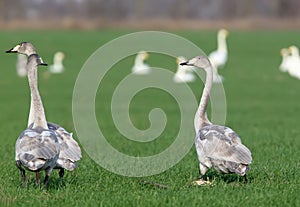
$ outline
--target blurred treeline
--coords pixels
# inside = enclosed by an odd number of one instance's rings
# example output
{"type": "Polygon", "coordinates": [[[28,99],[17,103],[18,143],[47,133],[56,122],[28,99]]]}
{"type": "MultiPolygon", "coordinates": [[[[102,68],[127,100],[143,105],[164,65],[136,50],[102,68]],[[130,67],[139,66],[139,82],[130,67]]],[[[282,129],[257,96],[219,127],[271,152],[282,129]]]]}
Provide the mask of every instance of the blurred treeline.
{"type": "Polygon", "coordinates": [[[41,22],[47,20],[61,20],[84,21],[88,20],[109,21],[132,21],[149,20],[153,19],[190,20],[231,20],[238,19],[261,18],[273,19],[284,18],[296,18],[300,17],[300,0],[0,0],[0,21],[4,24],[16,21],[23,21],[33,20],[36,22],[41,22]]]}

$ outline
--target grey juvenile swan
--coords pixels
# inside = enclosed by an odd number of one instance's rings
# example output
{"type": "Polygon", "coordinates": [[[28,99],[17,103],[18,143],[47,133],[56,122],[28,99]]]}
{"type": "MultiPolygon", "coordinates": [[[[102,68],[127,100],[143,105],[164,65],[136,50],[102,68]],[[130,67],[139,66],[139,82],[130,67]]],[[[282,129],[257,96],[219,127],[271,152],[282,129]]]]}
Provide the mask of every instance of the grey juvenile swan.
{"type": "Polygon", "coordinates": [[[213,69],[209,59],[205,56],[198,56],[180,65],[187,65],[202,68],[206,71],[206,80],[205,85],[199,106],[196,114],[195,121],[196,136],[195,143],[197,153],[199,161],[200,173],[201,175],[200,180],[193,182],[198,185],[209,184],[210,182],[203,179],[204,176],[209,168],[213,168],[219,172],[228,173],[235,173],[244,177],[246,182],[246,173],[250,170],[249,166],[252,161],[251,153],[249,149],[241,143],[241,140],[237,134],[231,129],[225,126],[215,125],[208,120],[206,111],[208,103],[209,97],[213,82],[213,69]]]}
{"type": "MultiPolygon", "coordinates": [[[[77,167],[77,163],[81,158],[81,150],[77,142],[73,139],[72,134],[72,133],[67,132],[64,128],[56,124],[49,122],[47,122],[48,127],[50,130],[54,130],[57,135],[58,140],[60,144],[60,153],[55,168],[60,170],[58,175],[62,178],[64,174],[64,169],[71,171],[72,171],[77,167]]],[[[23,42],[5,52],[10,53],[18,53],[23,54],[29,56],[33,54],[36,54],[36,50],[32,43],[28,42],[23,42]]],[[[28,127],[32,127],[32,124],[34,120],[34,115],[33,104],[32,95],[31,97],[31,101],[29,117],[28,122],[28,127]]],[[[33,78],[37,79],[37,73],[35,73],[33,78]]]]}
{"type": "Polygon", "coordinates": [[[23,185],[26,185],[26,180],[25,169],[36,172],[36,181],[39,186],[40,183],[40,171],[45,170],[45,176],[44,183],[45,187],[47,187],[50,175],[53,169],[56,165],[57,160],[60,152],[60,146],[57,137],[56,133],[49,129],[47,125],[45,114],[41,98],[38,90],[37,81],[35,74],[37,73],[38,65],[46,65],[42,60],[37,54],[33,54],[28,57],[28,59],[26,67],[33,104],[32,110],[34,111],[34,120],[31,127],[29,127],[24,131],[21,134],[18,138],[16,144],[16,156],[15,158],[17,167],[18,167],[21,173],[22,181],[23,185]]]}

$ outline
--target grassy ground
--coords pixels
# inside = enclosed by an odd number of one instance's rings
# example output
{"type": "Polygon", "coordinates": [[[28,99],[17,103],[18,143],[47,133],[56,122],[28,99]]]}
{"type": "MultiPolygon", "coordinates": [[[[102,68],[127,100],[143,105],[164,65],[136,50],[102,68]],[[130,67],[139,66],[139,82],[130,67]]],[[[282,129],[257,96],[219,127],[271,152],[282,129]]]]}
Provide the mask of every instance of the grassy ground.
{"type": "MultiPolygon", "coordinates": [[[[130,31],[119,31],[105,30],[89,32],[67,31],[63,32],[53,31],[27,32],[22,31],[0,32],[2,42],[0,88],[0,124],[1,143],[0,152],[1,159],[0,178],[0,206],[200,206],[208,205],[219,206],[300,206],[299,194],[300,140],[299,125],[300,97],[298,93],[300,89],[300,82],[279,71],[278,66],[280,62],[279,49],[294,44],[300,46],[299,31],[284,32],[272,31],[250,32],[232,31],[229,40],[229,60],[225,69],[219,72],[226,78],[224,84],[227,100],[227,117],[226,124],[234,129],[253,153],[253,161],[249,175],[249,183],[245,184],[236,175],[221,175],[212,170],[207,175],[214,180],[215,185],[211,187],[200,187],[187,185],[191,181],[198,178],[198,163],[194,147],[182,161],[172,168],[158,175],[142,178],[133,178],[116,175],[100,167],[84,152],[78,168],[73,173],[66,173],[62,186],[59,183],[58,174],[55,170],[50,179],[50,186],[48,190],[35,188],[33,175],[31,175],[27,189],[22,188],[19,172],[14,163],[14,144],[21,131],[25,129],[29,105],[29,92],[26,78],[17,78],[15,71],[16,55],[3,53],[19,42],[26,40],[34,43],[46,62],[52,63],[52,54],[59,49],[66,53],[65,65],[67,71],[63,74],[49,76],[41,67],[39,86],[46,110],[48,120],[59,124],[74,132],[72,117],[72,94],[75,81],[82,65],[92,52],[104,43],[130,31]],[[170,186],[169,190],[142,184],[141,179],[157,182],[170,186]]],[[[122,64],[122,70],[117,68],[108,74],[96,98],[97,119],[109,141],[118,150],[131,154],[146,155],[159,152],[171,144],[178,130],[174,125],[178,127],[179,111],[175,102],[170,95],[150,89],[137,95],[131,108],[131,118],[138,128],[145,129],[150,125],[147,118],[150,108],[160,107],[166,110],[170,122],[164,132],[156,141],[147,144],[139,144],[127,141],[115,130],[109,110],[112,93],[119,80],[129,72],[133,59],[129,58],[122,64]]],[[[187,38],[208,52],[216,48],[215,32],[187,31],[177,31],[175,33],[187,38]]],[[[174,71],[177,65],[168,59],[155,55],[147,61],[151,65],[160,61],[162,66],[174,71]]],[[[189,84],[196,96],[200,97],[202,84],[200,80],[189,84]]]]}

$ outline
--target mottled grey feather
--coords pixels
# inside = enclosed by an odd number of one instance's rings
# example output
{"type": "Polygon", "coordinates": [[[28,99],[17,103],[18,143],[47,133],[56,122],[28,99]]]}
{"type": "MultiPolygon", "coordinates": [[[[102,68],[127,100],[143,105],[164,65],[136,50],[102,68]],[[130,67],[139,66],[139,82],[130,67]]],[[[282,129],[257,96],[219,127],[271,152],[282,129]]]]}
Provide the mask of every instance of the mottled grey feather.
{"type": "MultiPolygon", "coordinates": [[[[74,139],[72,136],[72,133],[67,132],[64,128],[54,123],[48,122],[47,123],[49,130],[53,130],[56,134],[60,145],[60,153],[55,168],[62,168],[66,169],[70,171],[74,170],[77,166],[77,162],[81,159],[82,155],[81,154],[81,150],[78,144],[74,139]]],[[[32,124],[28,127],[30,128],[34,125],[32,124]]]]}
{"type": "Polygon", "coordinates": [[[250,167],[246,167],[252,162],[251,151],[241,143],[241,140],[237,134],[231,129],[227,127],[215,125],[208,125],[199,130],[199,131],[195,141],[197,152],[201,163],[209,168],[212,167],[219,171],[226,173],[233,173],[244,174],[244,170],[248,171],[250,167]]]}
{"type": "Polygon", "coordinates": [[[55,124],[48,122],[48,125],[49,129],[53,129],[56,132],[60,146],[60,152],[56,167],[54,168],[62,168],[66,169],[70,171],[74,170],[77,166],[77,160],[78,162],[81,158],[81,150],[77,142],[73,139],[72,134],[72,133],[67,132],[64,128],[56,124],[55,124]]]}
{"type": "Polygon", "coordinates": [[[59,146],[57,138],[55,134],[51,131],[47,130],[41,131],[41,129],[25,129],[19,137],[16,143],[16,161],[20,160],[22,164],[25,168],[29,170],[34,171],[45,169],[55,163],[58,158],[59,146]]]}

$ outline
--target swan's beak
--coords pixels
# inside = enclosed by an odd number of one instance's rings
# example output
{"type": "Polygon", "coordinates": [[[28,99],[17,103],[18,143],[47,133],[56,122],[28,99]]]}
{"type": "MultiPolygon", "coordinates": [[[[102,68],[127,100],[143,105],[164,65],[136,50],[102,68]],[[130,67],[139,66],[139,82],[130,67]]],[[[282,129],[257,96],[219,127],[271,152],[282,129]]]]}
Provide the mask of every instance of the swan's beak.
{"type": "Polygon", "coordinates": [[[41,57],[39,57],[39,65],[46,66],[49,64],[45,63],[41,57]]]}
{"type": "Polygon", "coordinates": [[[21,45],[19,45],[15,46],[16,47],[9,49],[11,50],[4,51],[7,53],[17,53],[20,46],[21,45]]]}
{"type": "Polygon", "coordinates": [[[16,53],[16,51],[13,51],[13,48],[4,52],[9,53],[16,53]]]}
{"type": "Polygon", "coordinates": [[[188,61],[184,62],[179,64],[183,66],[184,65],[189,65],[188,61]]]}

